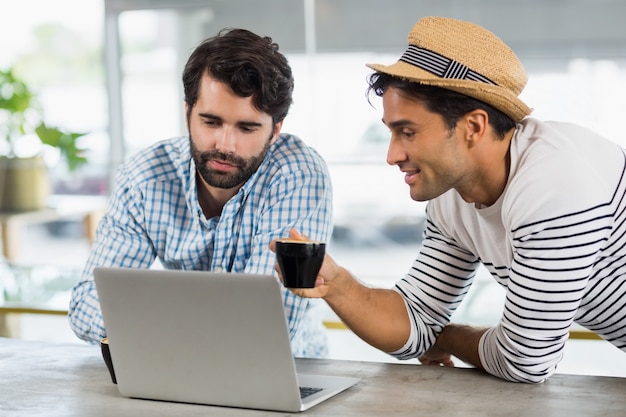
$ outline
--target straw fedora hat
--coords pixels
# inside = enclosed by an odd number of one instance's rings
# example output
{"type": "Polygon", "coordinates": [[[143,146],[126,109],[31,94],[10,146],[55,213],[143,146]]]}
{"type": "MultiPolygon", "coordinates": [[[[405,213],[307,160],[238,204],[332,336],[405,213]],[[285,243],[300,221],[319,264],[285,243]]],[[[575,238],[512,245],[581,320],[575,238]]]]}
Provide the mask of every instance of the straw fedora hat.
{"type": "Polygon", "coordinates": [[[526,85],[528,77],[519,59],[507,45],[491,32],[475,24],[455,19],[440,17],[426,17],[415,23],[408,36],[408,48],[397,62],[391,65],[367,64],[373,70],[420,83],[449,89],[475,98],[491,105],[509,116],[517,123],[532,111],[518,96],[526,85]]]}

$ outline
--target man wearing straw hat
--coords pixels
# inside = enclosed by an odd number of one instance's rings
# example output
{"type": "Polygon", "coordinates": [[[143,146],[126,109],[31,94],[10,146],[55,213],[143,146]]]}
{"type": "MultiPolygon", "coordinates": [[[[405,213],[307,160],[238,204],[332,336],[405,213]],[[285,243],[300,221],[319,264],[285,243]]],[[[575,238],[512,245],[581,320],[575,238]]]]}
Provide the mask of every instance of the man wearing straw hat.
{"type": "MultiPolygon", "coordinates": [[[[527,116],[532,112],[518,97],[528,78],[518,58],[497,36],[474,24],[449,18],[429,17],[420,20],[409,33],[409,47],[394,65],[367,65],[377,72],[371,75],[369,90],[382,98],[384,124],[391,130],[387,162],[400,168],[413,200],[428,201],[423,246],[405,277],[391,289],[368,288],[327,256],[313,289],[292,291],[304,297],[322,297],[355,333],[372,345],[400,359],[417,358],[424,364],[453,366],[452,356],[510,382],[543,383],[557,369],[571,325],[575,322],[597,333],[626,352],[626,155],[619,146],[579,126],[566,123],[542,122],[527,116]],[[502,317],[496,326],[485,328],[450,323],[450,318],[469,290],[480,263],[506,291],[502,317]]],[[[295,230],[290,231],[293,238],[307,239],[295,230]]]]}

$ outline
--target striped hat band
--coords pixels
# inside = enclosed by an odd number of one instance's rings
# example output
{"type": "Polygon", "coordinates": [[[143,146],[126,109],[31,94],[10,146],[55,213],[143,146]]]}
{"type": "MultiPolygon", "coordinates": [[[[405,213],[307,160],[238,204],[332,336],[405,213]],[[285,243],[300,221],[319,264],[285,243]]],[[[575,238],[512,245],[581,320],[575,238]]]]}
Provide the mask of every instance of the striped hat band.
{"type": "Polygon", "coordinates": [[[409,45],[408,48],[400,58],[400,60],[429,72],[441,78],[467,80],[486,83],[487,84],[498,85],[486,77],[470,69],[461,63],[437,53],[414,45],[409,45]]]}

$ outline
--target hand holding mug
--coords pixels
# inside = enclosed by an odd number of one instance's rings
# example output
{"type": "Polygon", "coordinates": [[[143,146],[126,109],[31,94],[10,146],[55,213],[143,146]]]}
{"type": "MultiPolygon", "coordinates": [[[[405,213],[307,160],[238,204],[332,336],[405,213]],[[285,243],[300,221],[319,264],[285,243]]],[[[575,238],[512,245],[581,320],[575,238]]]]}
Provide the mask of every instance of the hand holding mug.
{"type": "Polygon", "coordinates": [[[325,246],[323,242],[312,241],[292,228],[289,238],[277,239],[270,244],[270,248],[276,253],[277,261],[276,270],[284,286],[288,288],[296,295],[309,298],[319,298],[325,296],[328,289],[326,283],[325,272],[327,263],[334,265],[331,258],[325,254],[325,246]]]}
{"type": "Polygon", "coordinates": [[[277,239],[275,242],[275,249],[278,267],[282,276],[284,286],[288,288],[313,288],[324,259],[325,253],[325,243],[321,242],[292,239],[277,239]]]}

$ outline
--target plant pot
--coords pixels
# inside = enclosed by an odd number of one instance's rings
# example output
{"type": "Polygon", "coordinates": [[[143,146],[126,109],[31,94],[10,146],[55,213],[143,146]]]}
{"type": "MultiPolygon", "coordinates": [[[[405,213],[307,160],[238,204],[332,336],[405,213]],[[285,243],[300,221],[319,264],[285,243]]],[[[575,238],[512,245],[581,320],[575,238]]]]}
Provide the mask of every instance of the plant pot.
{"type": "Polygon", "coordinates": [[[50,194],[50,186],[48,172],[43,157],[36,156],[28,158],[14,158],[0,157],[0,211],[7,212],[29,211],[42,209],[46,207],[46,202],[50,194]]]}

